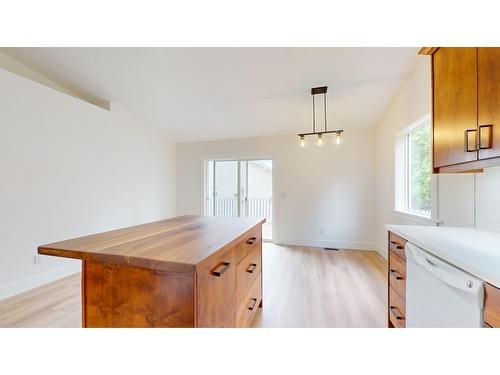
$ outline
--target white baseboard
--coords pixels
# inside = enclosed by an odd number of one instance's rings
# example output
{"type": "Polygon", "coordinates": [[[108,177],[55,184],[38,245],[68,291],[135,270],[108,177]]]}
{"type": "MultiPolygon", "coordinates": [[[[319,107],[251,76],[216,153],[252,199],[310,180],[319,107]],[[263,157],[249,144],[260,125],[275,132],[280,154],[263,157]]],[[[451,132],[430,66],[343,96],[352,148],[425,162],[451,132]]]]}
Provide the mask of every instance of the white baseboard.
{"type": "MultiPolygon", "coordinates": [[[[0,287],[0,300],[2,300],[15,295],[71,275],[81,271],[81,262],[62,267],[28,278],[0,287]]],[[[359,241],[340,241],[318,240],[285,240],[278,243],[281,245],[302,246],[326,248],[336,248],[362,250],[376,251],[387,260],[387,252],[384,247],[374,243],[359,241]]]]}
{"type": "Polygon", "coordinates": [[[353,249],[357,250],[361,250],[378,251],[377,246],[373,243],[369,242],[355,241],[346,241],[324,240],[307,240],[292,239],[288,240],[280,240],[279,244],[283,245],[298,246],[318,247],[325,248],[353,249]]]}
{"type": "Polygon", "coordinates": [[[50,271],[8,284],[0,287],[0,300],[2,300],[15,295],[35,288],[73,274],[81,271],[81,262],[77,262],[77,263],[58,268],[50,271]]]}
{"type": "Polygon", "coordinates": [[[387,260],[388,258],[388,251],[386,247],[381,245],[377,243],[376,246],[376,250],[383,258],[387,260]]]}

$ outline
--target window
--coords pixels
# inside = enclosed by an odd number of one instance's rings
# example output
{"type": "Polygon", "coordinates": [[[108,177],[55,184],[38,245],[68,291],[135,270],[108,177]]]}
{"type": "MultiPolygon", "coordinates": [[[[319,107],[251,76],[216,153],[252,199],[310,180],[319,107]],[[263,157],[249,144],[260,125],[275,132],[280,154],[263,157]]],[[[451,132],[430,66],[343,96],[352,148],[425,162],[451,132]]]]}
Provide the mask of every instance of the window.
{"type": "Polygon", "coordinates": [[[266,218],[266,222],[262,227],[262,236],[264,240],[272,240],[273,194],[273,160],[205,160],[205,216],[225,216],[259,218],[266,218]]]}
{"type": "Polygon", "coordinates": [[[427,116],[412,124],[399,133],[396,142],[396,171],[395,175],[396,179],[396,211],[427,218],[431,218],[432,205],[431,182],[432,173],[431,156],[431,126],[429,117],[427,116]]]}

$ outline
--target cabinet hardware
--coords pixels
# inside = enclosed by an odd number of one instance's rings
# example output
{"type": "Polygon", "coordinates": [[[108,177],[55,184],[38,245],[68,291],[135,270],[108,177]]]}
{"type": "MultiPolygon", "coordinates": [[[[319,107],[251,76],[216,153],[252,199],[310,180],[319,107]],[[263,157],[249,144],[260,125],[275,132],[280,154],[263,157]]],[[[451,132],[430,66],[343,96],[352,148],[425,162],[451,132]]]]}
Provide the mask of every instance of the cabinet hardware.
{"type": "Polygon", "coordinates": [[[488,149],[492,148],[493,138],[493,126],[494,125],[491,124],[487,125],[480,125],[479,128],[479,136],[478,134],[479,142],[479,149],[488,149]]]}
{"type": "Polygon", "coordinates": [[[248,268],[247,267],[246,272],[251,273],[253,273],[255,270],[257,266],[258,265],[253,263],[251,264],[250,264],[248,268]]]}
{"type": "Polygon", "coordinates": [[[253,298],[251,299],[251,303],[248,307],[249,310],[253,311],[257,302],[257,298],[253,298]]]}
{"type": "Polygon", "coordinates": [[[230,268],[230,263],[226,262],[222,262],[210,272],[213,275],[219,277],[224,273],[230,268]]]}
{"type": "Polygon", "coordinates": [[[467,129],[469,130],[465,130],[465,142],[464,140],[465,146],[465,152],[476,152],[478,147],[477,140],[477,129],[467,129]]]}
{"type": "Polygon", "coordinates": [[[403,316],[399,314],[399,310],[394,306],[390,306],[391,312],[397,320],[404,320],[404,318],[403,316]]]}
{"type": "Polygon", "coordinates": [[[253,245],[257,239],[256,237],[251,237],[247,242],[247,244],[253,245]]]}
{"type": "Polygon", "coordinates": [[[391,240],[390,243],[396,246],[397,249],[403,249],[403,246],[400,245],[396,242],[391,240]]]}
{"type": "Polygon", "coordinates": [[[398,276],[398,272],[396,270],[392,269],[390,269],[390,272],[395,276],[397,280],[403,280],[403,277],[402,276],[398,276]]]}

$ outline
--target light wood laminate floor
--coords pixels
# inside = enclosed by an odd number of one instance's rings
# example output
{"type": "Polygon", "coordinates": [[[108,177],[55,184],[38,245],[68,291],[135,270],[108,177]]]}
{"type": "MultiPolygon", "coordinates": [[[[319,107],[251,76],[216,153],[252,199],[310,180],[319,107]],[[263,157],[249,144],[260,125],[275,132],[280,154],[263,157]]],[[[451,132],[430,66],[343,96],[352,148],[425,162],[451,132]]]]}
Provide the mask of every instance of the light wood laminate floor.
{"type": "MultiPolygon", "coordinates": [[[[345,250],[331,251],[308,247],[280,246],[265,242],[263,249],[264,308],[259,310],[254,323],[254,327],[385,327],[387,319],[386,308],[387,301],[386,276],[386,262],[378,253],[370,251],[345,250]]],[[[81,327],[80,273],[19,295],[0,301],[0,327],[81,327]]]]}

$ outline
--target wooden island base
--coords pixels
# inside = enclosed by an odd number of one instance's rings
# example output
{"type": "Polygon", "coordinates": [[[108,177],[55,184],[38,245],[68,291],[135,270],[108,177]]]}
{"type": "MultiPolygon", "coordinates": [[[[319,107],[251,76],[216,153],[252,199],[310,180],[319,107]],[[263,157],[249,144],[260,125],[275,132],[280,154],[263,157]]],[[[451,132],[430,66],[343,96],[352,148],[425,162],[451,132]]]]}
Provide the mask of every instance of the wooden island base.
{"type": "Polygon", "coordinates": [[[250,327],[258,308],[262,306],[262,220],[250,219],[182,216],[175,218],[42,246],[38,250],[40,254],[82,259],[82,291],[83,327],[250,327]]]}

